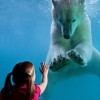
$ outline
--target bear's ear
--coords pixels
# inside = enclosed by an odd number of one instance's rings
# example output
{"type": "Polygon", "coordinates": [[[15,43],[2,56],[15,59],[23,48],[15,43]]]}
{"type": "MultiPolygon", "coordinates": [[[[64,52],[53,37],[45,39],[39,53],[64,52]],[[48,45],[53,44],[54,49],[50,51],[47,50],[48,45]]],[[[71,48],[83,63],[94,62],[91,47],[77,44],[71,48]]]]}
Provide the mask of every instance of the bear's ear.
{"type": "Polygon", "coordinates": [[[56,0],[52,0],[53,5],[56,6],[57,5],[57,1],[56,0]]]}
{"type": "Polygon", "coordinates": [[[79,1],[82,5],[85,1],[86,0],[79,0],[79,1]]]}

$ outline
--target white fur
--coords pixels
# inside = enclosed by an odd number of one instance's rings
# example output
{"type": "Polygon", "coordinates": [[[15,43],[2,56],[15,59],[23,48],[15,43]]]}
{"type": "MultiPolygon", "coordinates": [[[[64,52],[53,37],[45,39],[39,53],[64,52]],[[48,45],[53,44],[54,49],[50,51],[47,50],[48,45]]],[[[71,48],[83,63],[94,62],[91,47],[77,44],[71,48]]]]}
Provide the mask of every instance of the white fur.
{"type": "MultiPolygon", "coordinates": [[[[48,86],[45,92],[42,97],[43,100],[48,100],[50,99],[50,95],[53,90],[54,85],[60,81],[64,79],[65,80],[73,76],[87,74],[94,74],[98,76],[100,76],[100,53],[94,48],[92,44],[91,25],[89,17],[85,14],[84,7],[84,0],[57,0],[55,1],[53,0],[53,6],[52,10],[53,14],[53,18],[51,26],[51,42],[50,47],[46,61],[47,65],[50,66],[51,62],[54,62],[54,58],[56,58],[57,61],[59,55],[68,59],[70,62],[71,63],[67,64],[55,72],[54,73],[51,69],[49,72],[49,79],[48,86]],[[79,61],[70,56],[71,50],[73,50],[77,59],[79,55],[82,59],[82,63],[79,61]],[[66,36],[66,34],[70,36],[70,38],[69,39],[65,39],[63,35],[65,34],[66,36]],[[64,31],[63,29],[65,28],[66,30],[64,31]],[[63,15],[63,19],[62,17],[63,15]],[[75,19],[75,23],[74,21],[75,19]],[[67,33],[66,31],[67,29],[67,33]]],[[[67,100],[67,98],[64,99],[67,100]]],[[[54,65],[53,67],[55,67],[54,65]]]]}

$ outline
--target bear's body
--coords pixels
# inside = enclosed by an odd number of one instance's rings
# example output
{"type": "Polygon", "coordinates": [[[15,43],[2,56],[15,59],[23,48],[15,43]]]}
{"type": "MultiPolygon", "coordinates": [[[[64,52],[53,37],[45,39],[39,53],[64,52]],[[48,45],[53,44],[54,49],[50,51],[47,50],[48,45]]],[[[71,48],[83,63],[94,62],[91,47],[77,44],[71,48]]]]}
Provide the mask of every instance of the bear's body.
{"type": "MultiPolygon", "coordinates": [[[[45,95],[47,99],[43,98],[43,100],[49,100],[50,99],[50,95],[53,90],[53,86],[58,82],[64,79],[65,80],[70,77],[78,75],[87,74],[94,74],[100,76],[100,53],[94,48],[92,44],[91,25],[89,17],[85,14],[84,7],[84,0],[55,0],[57,1],[52,0],[53,6],[53,10],[52,8],[53,14],[53,20],[51,26],[51,42],[50,47],[46,61],[47,65],[50,66],[49,76],[49,80],[47,89],[43,95],[45,95]],[[49,92],[51,93],[48,93],[49,92]],[[47,98],[48,96],[48,99],[47,98]]],[[[67,99],[66,97],[65,100],[67,99]]]]}

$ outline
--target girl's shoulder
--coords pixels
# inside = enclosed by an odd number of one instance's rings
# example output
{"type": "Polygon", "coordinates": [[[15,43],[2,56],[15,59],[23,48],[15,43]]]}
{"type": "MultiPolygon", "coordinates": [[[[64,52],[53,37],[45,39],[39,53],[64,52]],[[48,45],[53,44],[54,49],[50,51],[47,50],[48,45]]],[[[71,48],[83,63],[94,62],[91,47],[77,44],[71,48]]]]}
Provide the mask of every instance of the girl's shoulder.
{"type": "Polygon", "coordinates": [[[41,89],[40,91],[40,87],[36,84],[34,84],[35,88],[35,92],[38,93],[39,93],[40,96],[41,89]]]}

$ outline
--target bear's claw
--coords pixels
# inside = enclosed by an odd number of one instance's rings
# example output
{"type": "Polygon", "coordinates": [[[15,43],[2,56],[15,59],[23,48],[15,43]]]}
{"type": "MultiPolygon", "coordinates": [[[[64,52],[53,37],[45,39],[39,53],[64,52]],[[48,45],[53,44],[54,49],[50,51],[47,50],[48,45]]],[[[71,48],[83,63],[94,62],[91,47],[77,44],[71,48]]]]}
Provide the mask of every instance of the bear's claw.
{"type": "Polygon", "coordinates": [[[61,55],[56,58],[58,59],[54,58],[52,63],[51,61],[50,67],[49,65],[50,70],[55,71],[53,72],[57,71],[66,65],[68,65],[70,62],[68,58],[62,57],[61,55]]]}
{"type": "Polygon", "coordinates": [[[68,54],[69,57],[76,62],[82,65],[85,65],[84,61],[80,54],[74,50],[71,50],[68,54]]]}

